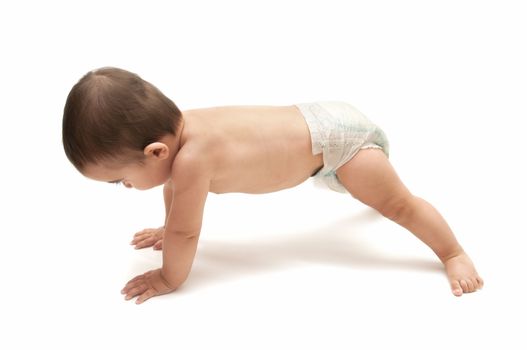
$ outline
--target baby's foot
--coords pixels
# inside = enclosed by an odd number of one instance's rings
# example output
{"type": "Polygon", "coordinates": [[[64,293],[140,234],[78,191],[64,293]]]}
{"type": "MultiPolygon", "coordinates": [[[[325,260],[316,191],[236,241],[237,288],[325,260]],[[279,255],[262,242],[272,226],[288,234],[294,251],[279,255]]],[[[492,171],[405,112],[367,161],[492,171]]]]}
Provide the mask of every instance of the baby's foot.
{"type": "Polygon", "coordinates": [[[130,244],[135,245],[135,249],[139,249],[152,246],[154,250],[158,250],[162,249],[162,243],[164,232],[165,230],[163,226],[158,228],[151,228],[145,229],[135,234],[133,239],[130,244]]]}
{"type": "Polygon", "coordinates": [[[460,296],[464,293],[470,293],[482,288],[484,283],[482,278],[478,274],[472,262],[466,253],[463,252],[455,256],[449,258],[443,262],[445,266],[447,274],[451,287],[452,291],[455,296],[460,296]]]}

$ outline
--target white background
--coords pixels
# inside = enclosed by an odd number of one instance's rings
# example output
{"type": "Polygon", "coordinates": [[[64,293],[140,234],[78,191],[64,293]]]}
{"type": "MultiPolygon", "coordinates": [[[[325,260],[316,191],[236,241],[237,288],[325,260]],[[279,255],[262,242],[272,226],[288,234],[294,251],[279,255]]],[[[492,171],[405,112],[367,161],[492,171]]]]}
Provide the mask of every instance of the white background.
{"type": "Polygon", "coordinates": [[[527,13],[521,1],[335,1],[95,1],[84,2],[30,1],[0,3],[0,108],[2,245],[1,250],[0,349],[59,348],[287,349],[462,348],[490,348],[525,349],[525,265],[525,132],[527,79],[526,54],[527,13]],[[234,104],[289,104],[319,100],[343,100],[351,103],[384,128],[391,142],[391,161],[411,190],[434,204],[444,214],[487,283],[482,291],[455,299],[435,255],[410,234],[347,196],[314,187],[310,181],[294,189],[261,196],[234,194],[209,196],[200,244],[191,277],[177,293],[155,298],[140,306],[124,301],[119,292],[129,278],[160,265],[160,254],[151,250],[135,251],[127,244],[137,230],[162,224],[164,213],[160,188],[144,193],[90,181],[78,174],[65,158],[61,143],[61,114],[68,90],[87,70],[110,65],[132,70],[159,87],[182,109],[234,104]]]}

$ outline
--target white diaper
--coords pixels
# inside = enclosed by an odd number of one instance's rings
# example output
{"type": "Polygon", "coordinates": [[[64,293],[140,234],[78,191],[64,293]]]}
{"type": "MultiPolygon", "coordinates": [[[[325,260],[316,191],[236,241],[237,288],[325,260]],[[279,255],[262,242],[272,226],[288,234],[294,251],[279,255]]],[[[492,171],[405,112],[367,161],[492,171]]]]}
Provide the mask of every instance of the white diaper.
{"type": "Polygon", "coordinates": [[[349,161],[360,149],[369,148],[381,148],[388,157],[389,151],[389,143],[383,131],[369,120],[360,112],[348,103],[336,101],[323,101],[311,103],[301,103],[296,105],[302,113],[310,130],[312,145],[312,153],[316,155],[322,152],[324,166],[314,177],[316,183],[324,185],[337,192],[348,193],[336,176],[336,170],[349,161]]]}

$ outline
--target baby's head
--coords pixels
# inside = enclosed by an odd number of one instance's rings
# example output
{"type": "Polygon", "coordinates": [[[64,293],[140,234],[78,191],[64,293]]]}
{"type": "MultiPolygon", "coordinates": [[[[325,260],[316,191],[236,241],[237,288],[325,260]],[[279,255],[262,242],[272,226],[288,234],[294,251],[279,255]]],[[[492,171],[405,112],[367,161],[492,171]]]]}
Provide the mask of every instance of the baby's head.
{"type": "Polygon", "coordinates": [[[95,167],[116,168],[132,165],[140,165],[145,161],[149,151],[155,155],[159,155],[159,150],[149,150],[149,146],[155,145],[167,135],[175,136],[181,123],[182,117],[179,108],[158,89],[135,74],[118,68],[107,67],[88,72],[74,85],[67,98],[64,110],[63,123],[63,144],[66,155],[73,165],[82,173],[86,175],[87,169],[95,167]]]}

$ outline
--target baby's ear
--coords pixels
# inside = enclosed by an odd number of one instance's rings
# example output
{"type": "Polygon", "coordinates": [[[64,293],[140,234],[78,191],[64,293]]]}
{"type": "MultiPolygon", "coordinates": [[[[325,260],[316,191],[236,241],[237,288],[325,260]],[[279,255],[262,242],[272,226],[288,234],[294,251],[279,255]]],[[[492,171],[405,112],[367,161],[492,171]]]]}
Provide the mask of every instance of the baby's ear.
{"type": "Polygon", "coordinates": [[[169,149],[167,145],[163,143],[159,142],[153,142],[145,147],[144,150],[144,155],[147,156],[153,156],[156,158],[162,159],[166,159],[168,157],[169,153],[169,149]]]}

